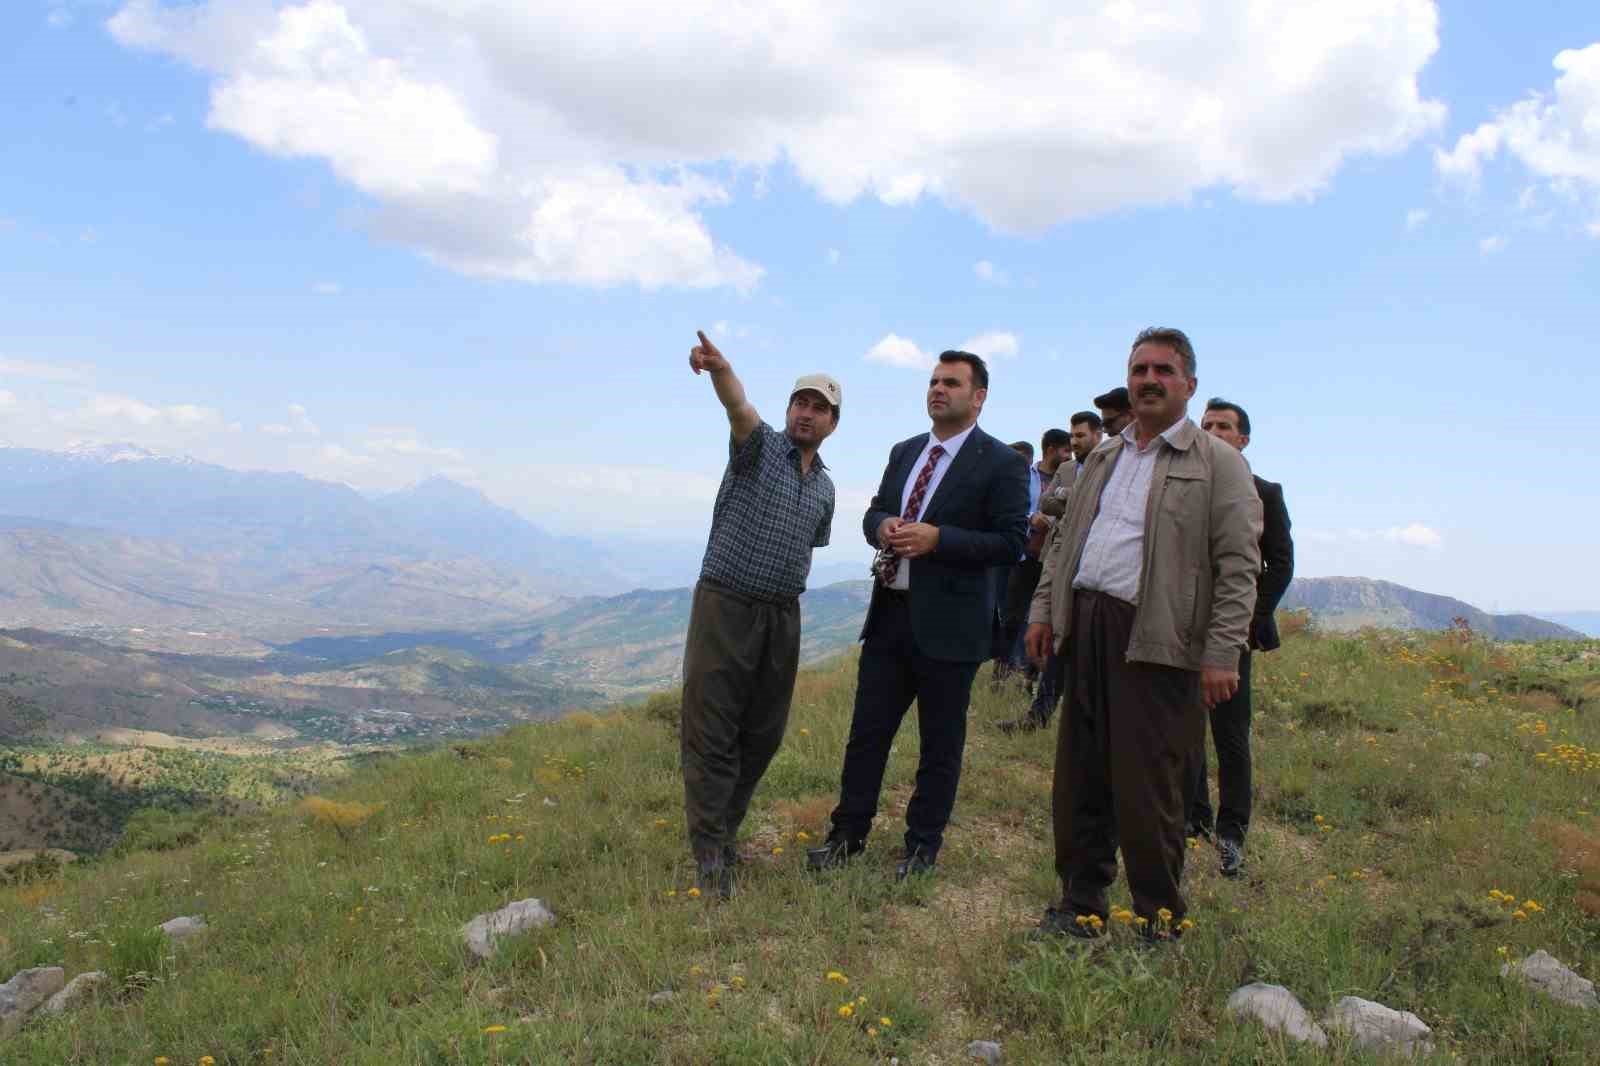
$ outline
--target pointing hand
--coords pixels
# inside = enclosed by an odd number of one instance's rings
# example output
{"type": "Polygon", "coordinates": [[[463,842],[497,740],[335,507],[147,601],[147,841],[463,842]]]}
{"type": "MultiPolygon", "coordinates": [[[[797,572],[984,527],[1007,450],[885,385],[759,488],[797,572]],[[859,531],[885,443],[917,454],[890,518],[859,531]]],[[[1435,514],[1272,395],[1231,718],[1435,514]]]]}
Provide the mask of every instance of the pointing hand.
{"type": "Polygon", "coordinates": [[[700,344],[691,349],[689,356],[690,366],[697,375],[703,371],[715,372],[729,369],[730,365],[727,359],[720,351],[706,336],[703,331],[696,331],[700,344]]]}

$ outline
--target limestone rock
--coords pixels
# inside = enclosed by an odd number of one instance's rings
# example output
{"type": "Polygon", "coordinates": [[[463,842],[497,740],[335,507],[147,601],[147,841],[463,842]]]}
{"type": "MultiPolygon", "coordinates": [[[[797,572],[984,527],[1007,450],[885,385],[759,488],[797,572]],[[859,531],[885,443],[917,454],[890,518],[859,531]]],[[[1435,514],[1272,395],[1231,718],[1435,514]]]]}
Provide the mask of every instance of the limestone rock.
{"type": "Polygon", "coordinates": [[[1579,976],[1542,949],[1514,964],[1502,965],[1501,976],[1514,976],[1558,1001],[1570,1005],[1588,1009],[1600,1008],[1600,999],[1596,995],[1593,982],[1579,976]]]}
{"type": "Polygon", "coordinates": [[[16,1031],[30,1014],[63,988],[65,981],[64,970],[60,967],[42,967],[20,971],[0,987],[0,1037],[16,1031]]]}
{"type": "Polygon", "coordinates": [[[90,971],[78,975],[52,996],[44,1005],[44,1010],[50,1014],[60,1014],[76,1007],[94,995],[95,991],[108,983],[109,978],[103,971],[90,971]]]}
{"type": "Polygon", "coordinates": [[[663,1007],[671,1004],[676,998],[675,992],[668,990],[663,990],[652,994],[648,1000],[650,1006],[655,1007],[663,1007]]]}
{"type": "Polygon", "coordinates": [[[971,1059],[990,1064],[1000,1063],[1003,1059],[1003,1053],[1001,1045],[997,1042],[982,1040],[974,1040],[967,1045],[966,1054],[971,1059]]]}
{"type": "Polygon", "coordinates": [[[541,899],[531,898],[511,903],[497,911],[478,915],[462,927],[461,935],[469,950],[479,958],[489,958],[494,954],[496,943],[500,938],[521,933],[529,929],[546,927],[555,923],[557,918],[541,899]]]}
{"type": "Polygon", "coordinates": [[[1371,1050],[1393,1049],[1412,1055],[1432,1052],[1431,1029],[1413,1013],[1395,1010],[1378,1003],[1357,997],[1345,996],[1335,1003],[1324,1020],[1326,1027],[1348,1034],[1358,1046],[1371,1050]]]}
{"type": "Polygon", "coordinates": [[[1308,1041],[1320,1047],[1326,1047],[1328,1040],[1326,1034],[1289,990],[1282,986],[1253,982],[1238,989],[1230,996],[1226,1006],[1229,1013],[1241,1016],[1253,1017],[1269,1030],[1282,1031],[1295,1040],[1304,1042],[1308,1041]]]}
{"type": "Polygon", "coordinates": [[[158,929],[175,942],[181,942],[193,936],[206,930],[207,926],[203,918],[196,916],[180,916],[161,924],[158,929]]]}

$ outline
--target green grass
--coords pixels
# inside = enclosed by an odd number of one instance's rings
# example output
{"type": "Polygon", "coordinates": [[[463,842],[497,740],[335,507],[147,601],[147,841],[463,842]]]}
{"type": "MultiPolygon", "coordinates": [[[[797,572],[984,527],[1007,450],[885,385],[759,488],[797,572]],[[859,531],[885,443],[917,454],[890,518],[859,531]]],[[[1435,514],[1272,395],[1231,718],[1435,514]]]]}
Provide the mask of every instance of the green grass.
{"type": "Polygon", "coordinates": [[[37,963],[113,972],[116,991],[68,1018],[34,1021],[0,1051],[7,1064],[195,1062],[209,1054],[219,1063],[739,1063],[956,1062],[969,1039],[1001,1040],[1009,1063],[1369,1062],[1353,1048],[1303,1049],[1225,1016],[1226,996],[1250,979],[1287,984],[1316,1015],[1344,994],[1415,1012],[1434,1028],[1439,1062],[1600,1062],[1600,1031],[1592,1019],[1499,979],[1499,964],[1543,947],[1587,975],[1600,964],[1600,872],[1572,841],[1599,840],[1600,760],[1593,683],[1600,644],[1496,645],[1460,636],[1297,635],[1256,666],[1257,805],[1244,878],[1221,880],[1209,847],[1194,849],[1186,886],[1197,927],[1171,952],[1140,951],[1124,929],[1090,951],[1027,942],[1026,932],[1055,894],[1048,805],[1054,733],[1004,738],[992,722],[1019,713],[1022,696],[977,685],[957,819],[933,879],[897,887],[891,878],[918,745],[909,721],[891,760],[880,827],[862,861],[835,876],[808,876],[799,834],[820,835],[833,800],[852,699],[854,660],[841,659],[801,675],[789,736],[751,811],[741,896],[727,905],[691,898],[671,695],[625,711],[578,715],[452,749],[380,760],[350,775],[331,798],[382,807],[344,832],[282,808],[203,825],[196,834],[150,833],[165,851],[126,849],[53,878],[0,889],[0,976],[37,963]],[[544,898],[562,919],[478,964],[459,946],[457,931],[472,915],[530,895],[544,898]],[[152,946],[144,931],[178,914],[204,914],[211,930],[189,944],[152,946]],[[1541,903],[1526,921],[1488,897],[1492,889],[1541,903]]]}

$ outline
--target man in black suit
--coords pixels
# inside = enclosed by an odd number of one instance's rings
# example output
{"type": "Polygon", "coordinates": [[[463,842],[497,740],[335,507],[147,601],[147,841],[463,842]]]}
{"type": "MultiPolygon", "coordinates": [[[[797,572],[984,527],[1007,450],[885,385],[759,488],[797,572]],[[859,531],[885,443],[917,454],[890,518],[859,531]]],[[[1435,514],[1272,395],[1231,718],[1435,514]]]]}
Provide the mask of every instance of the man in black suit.
{"type": "Polygon", "coordinates": [[[931,374],[926,401],[933,428],[893,446],[882,482],[863,519],[865,538],[878,550],[873,591],[864,627],[854,710],[841,779],[840,798],[825,845],[807,853],[813,869],[838,867],[863,849],[875,815],[891,744],[910,703],[917,702],[921,750],[914,793],[906,809],[905,857],[897,869],[897,879],[933,869],[956,796],[962,762],[971,685],[981,663],[989,656],[996,593],[991,569],[1016,562],[1024,547],[1029,503],[1027,462],[1008,446],[975,426],[988,389],[988,370],[982,358],[964,351],[945,351],[931,374]]]}
{"type": "MultiPolygon", "coordinates": [[[[1206,782],[1207,756],[1203,740],[1191,766],[1188,835],[1211,837],[1214,828],[1223,876],[1236,877],[1242,868],[1244,839],[1249,823],[1252,799],[1250,736],[1251,713],[1251,650],[1269,652],[1281,646],[1274,613],[1293,576],[1293,542],[1281,485],[1253,476],[1263,509],[1263,531],[1259,542],[1262,562],[1247,649],[1240,655],[1240,683],[1234,696],[1212,708],[1211,729],[1218,756],[1218,809],[1214,827],[1206,782]]],[[[1218,397],[1209,400],[1200,428],[1243,452],[1249,443],[1251,423],[1243,407],[1218,397]]]]}

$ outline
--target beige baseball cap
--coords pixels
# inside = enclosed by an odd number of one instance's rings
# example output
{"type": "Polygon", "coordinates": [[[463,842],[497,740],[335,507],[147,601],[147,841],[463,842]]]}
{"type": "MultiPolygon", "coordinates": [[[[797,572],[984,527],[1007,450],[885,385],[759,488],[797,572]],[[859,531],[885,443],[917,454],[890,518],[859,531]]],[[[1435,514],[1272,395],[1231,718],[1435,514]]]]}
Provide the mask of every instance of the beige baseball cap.
{"type": "Polygon", "coordinates": [[[802,391],[815,391],[821,394],[831,406],[838,408],[842,407],[842,390],[838,381],[829,375],[817,373],[803,376],[797,379],[791,391],[791,397],[802,391]]]}

